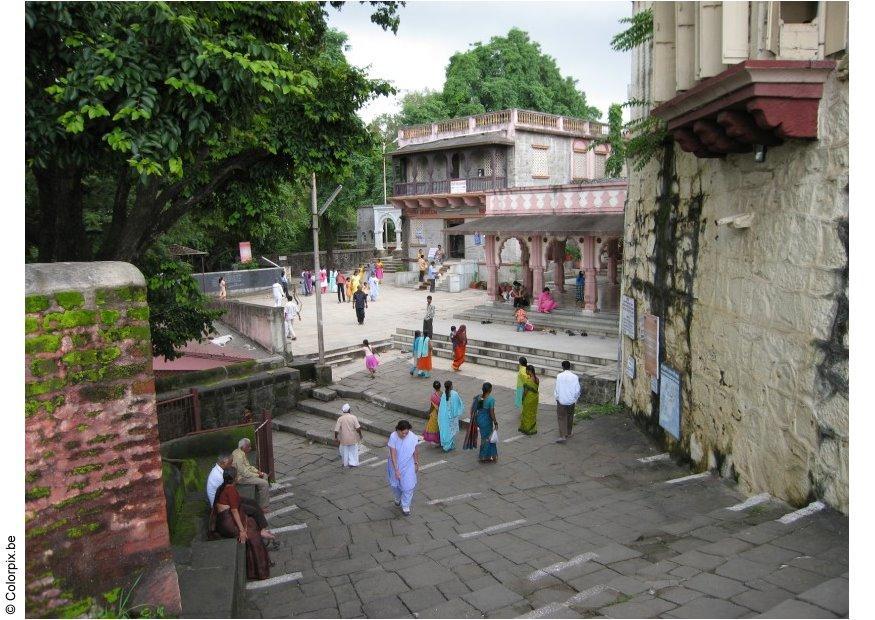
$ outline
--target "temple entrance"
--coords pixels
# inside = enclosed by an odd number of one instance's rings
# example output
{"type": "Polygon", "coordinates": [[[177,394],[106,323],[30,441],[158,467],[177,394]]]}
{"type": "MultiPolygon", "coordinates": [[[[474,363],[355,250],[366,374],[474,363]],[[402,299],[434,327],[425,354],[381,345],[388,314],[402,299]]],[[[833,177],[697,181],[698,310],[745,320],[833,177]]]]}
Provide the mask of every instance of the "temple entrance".
{"type": "MultiPolygon", "coordinates": [[[[465,256],[465,238],[464,234],[455,235],[448,233],[448,241],[447,256],[451,259],[463,259],[465,256]]],[[[446,222],[446,228],[450,228],[464,224],[464,219],[448,219],[446,222]]]]}

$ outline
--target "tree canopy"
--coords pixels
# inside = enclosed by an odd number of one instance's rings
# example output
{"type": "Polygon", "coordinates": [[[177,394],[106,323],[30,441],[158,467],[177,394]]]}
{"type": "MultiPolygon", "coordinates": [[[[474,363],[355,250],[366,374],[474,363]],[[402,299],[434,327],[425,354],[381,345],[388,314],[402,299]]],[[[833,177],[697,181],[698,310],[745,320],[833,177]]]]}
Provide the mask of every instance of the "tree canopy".
{"type": "Polygon", "coordinates": [[[543,112],[597,120],[601,115],[600,111],[587,103],[585,92],[577,89],[577,81],[570,77],[563,77],[554,59],[541,51],[540,45],[530,39],[526,32],[513,27],[505,37],[494,37],[487,43],[475,42],[467,51],[456,53],[449,59],[442,91],[427,91],[409,93],[402,100],[401,121],[407,125],[511,108],[530,109],[543,112]]]}

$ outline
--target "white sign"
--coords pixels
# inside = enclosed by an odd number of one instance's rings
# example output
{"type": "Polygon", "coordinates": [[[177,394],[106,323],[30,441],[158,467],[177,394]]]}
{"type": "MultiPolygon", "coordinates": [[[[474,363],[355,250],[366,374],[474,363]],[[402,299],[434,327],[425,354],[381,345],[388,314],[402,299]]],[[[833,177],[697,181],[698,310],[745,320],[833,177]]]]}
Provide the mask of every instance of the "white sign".
{"type": "Polygon", "coordinates": [[[623,295],[621,305],[622,317],[621,326],[623,334],[634,340],[636,339],[636,308],[635,299],[629,296],[623,295]]]}
{"type": "Polygon", "coordinates": [[[464,179],[460,180],[450,180],[450,193],[454,194],[467,193],[467,181],[464,179]]]}
{"type": "Polygon", "coordinates": [[[680,439],[680,422],[681,408],[680,377],[677,371],[661,363],[660,383],[661,387],[659,410],[659,424],[676,439],[680,439]]]}
{"type": "Polygon", "coordinates": [[[633,379],[635,378],[636,370],[636,362],[634,357],[630,357],[627,359],[626,370],[626,374],[628,378],[633,379]]]}
{"type": "Polygon", "coordinates": [[[429,248],[427,257],[429,261],[430,261],[434,260],[436,255],[437,249],[436,247],[432,247],[434,248],[429,248]]]}

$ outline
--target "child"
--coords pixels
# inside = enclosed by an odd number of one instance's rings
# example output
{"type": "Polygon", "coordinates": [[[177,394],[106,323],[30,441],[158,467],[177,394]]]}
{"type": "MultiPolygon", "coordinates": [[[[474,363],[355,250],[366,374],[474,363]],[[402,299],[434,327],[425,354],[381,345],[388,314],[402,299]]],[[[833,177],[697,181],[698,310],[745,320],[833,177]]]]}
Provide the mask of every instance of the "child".
{"type": "Polygon", "coordinates": [[[524,308],[518,307],[515,313],[516,332],[523,332],[528,321],[526,312],[524,308]]]}
{"type": "Polygon", "coordinates": [[[339,443],[339,449],[342,460],[342,467],[355,467],[359,466],[358,444],[363,438],[360,424],[356,416],[352,414],[350,405],[347,403],[342,406],[342,414],[337,420],[334,429],[334,437],[339,443]],[[356,432],[359,436],[356,440],[356,432]]]}
{"type": "Polygon", "coordinates": [[[376,369],[379,364],[379,360],[372,350],[367,339],[363,339],[363,349],[365,356],[365,364],[367,369],[370,373],[370,378],[375,378],[375,373],[376,369]]]}

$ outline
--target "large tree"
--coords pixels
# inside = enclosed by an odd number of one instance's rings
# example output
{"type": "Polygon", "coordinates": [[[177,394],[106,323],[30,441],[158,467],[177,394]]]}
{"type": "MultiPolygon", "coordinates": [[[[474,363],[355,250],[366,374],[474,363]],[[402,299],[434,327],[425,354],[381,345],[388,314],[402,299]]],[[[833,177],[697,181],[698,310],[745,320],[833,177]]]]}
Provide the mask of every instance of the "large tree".
{"type": "Polygon", "coordinates": [[[404,124],[413,124],[510,108],[519,108],[596,120],[601,116],[600,110],[587,104],[585,92],[577,89],[577,81],[570,77],[563,77],[554,59],[541,51],[540,45],[530,39],[526,32],[513,27],[505,37],[494,37],[487,43],[476,42],[467,51],[456,53],[450,58],[442,91],[409,92],[402,100],[401,118],[404,124]]]}
{"type": "MultiPolygon", "coordinates": [[[[337,34],[327,29],[322,3],[212,2],[175,3],[153,2],[60,3],[26,4],[26,158],[36,186],[37,226],[32,227],[39,260],[119,259],[136,261],[158,238],[186,216],[197,212],[236,182],[258,175],[262,181],[293,178],[312,171],[325,177],[344,173],[359,150],[373,148],[373,139],[355,113],[366,100],[392,90],[346,62],[337,34]],[[102,184],[109,203],[104,220],[84,217],[90,186],[102,184]],[[90,244],[86,229],[99,223],[99,240],[90,244]]],[[[385,27],[397,29],[394,3],[371,3],[377,5],[373,20],[385,27]]]]}

